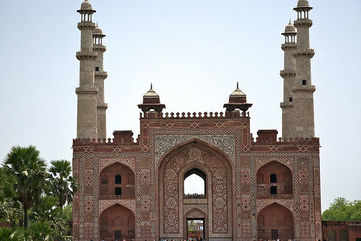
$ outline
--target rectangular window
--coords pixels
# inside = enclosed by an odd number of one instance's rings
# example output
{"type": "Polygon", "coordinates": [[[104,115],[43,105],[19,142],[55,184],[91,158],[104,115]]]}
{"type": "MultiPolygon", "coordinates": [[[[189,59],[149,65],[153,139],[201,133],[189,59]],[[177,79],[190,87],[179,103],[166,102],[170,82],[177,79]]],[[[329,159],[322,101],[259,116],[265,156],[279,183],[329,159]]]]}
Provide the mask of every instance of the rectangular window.
{"type": "Polygon", "coordinates": [[[122,179],[120,175],[116,175],[115,178],[115,184],[121,184],[122,180],[122,179]]]}
{"type": "Polygon", "coordinates": [[[270,183],[277,183],[277,175],[275,174],[271,174],[270,177],[270,183]]]}
{"type": "Polygon", "coordinates": [[[277,194],[277,186],[271,186],[270,191],[270,192],[272,195],[277,194]]]}
{"type": "Polygon", "coordinates": [[[100,71],[100,67],[95,67],[95,71],[98,71],[96,72],[100,71]]]}
{"type": "Polygon", "coordinates": [[[121,196],[122,192],[122,189],[120,187],[116,187],[115,190],[115,195],[117,196],[121,196]]]}

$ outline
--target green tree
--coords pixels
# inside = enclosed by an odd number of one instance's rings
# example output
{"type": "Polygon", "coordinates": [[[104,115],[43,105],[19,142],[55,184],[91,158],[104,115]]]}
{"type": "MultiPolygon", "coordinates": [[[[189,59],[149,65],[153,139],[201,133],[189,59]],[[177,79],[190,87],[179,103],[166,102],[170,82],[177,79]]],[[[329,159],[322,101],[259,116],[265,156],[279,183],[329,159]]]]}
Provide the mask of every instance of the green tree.
{"type": "Polygon", "coordinates": [[[73,199],[73,195],[76,190],[76,185],[74,179],[71,174],[71,165],[69,161],[63,160],[57,160],[51,162],[51,166],[49,170],[50,174],[50,194],[58,198],[58,207],[63,208],[66,203],[71,203],[73,199]]]}
{"type": "Polygon", "coordinates": [[[0,181],[1,179],[0,186],[0,222],[3,222],[11,225],[12,226],[19,225],[22,221],[22,204],[18,201],[14,201],[13,197],[14,197],[15,193],[12,187],[15,182],[15,179],[7,174],[5,168],[1,167],[0,170],[0,181]]]}
{"type": "Polygon", "coordinates": [[[348,201],[344,198],[339,197],[334,200],[329,208],[323,212],[322,217],[323,220],[328,221],[361,221],[361,200],[350,202],[348,201]]]}
{"type": "Polygon", "coordinates": [[[14,201],[19,201],[22,203],[24,220],[23,225],[25,229],[28,227],[28,210],[39,202],[47,185],[46,178],[47,175],[46,170],[46,165],[44,161],[40,159],[38,150],[33,146],[25,147],[27,148],[17,146],[12,148],[10,153],[6,157],[4,165],[6,175],[10,176],[13,181],[11,187],[10,187],[13,193],[13,197],[14,201]]]}

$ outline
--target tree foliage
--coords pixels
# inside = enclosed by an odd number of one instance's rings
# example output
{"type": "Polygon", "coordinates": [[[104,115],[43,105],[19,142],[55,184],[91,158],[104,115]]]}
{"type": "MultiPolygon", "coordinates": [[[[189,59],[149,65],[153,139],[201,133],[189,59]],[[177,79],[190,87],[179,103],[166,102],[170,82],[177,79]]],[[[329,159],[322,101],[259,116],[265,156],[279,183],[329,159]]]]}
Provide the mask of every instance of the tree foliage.
{"type": "Polygon", "coordinates": [[[40,159],[39,151],[35,147],[32,146],[28,147],[13,147],[0,168],[0,222],[9,227],[0,227],[0,241],[22,241],[26,240],[37,241],[66,241],[71,240],[72,212],[71,203],[73,198],[73,194],[76,190],[76,185],[71,173],[71,166],[70,162],[64,160],[56,161],[52,161],[48,170],[45,161],[40,159]]]}
{"type": "Polygon", "coordinates": [[[334,200],[329,208],[323,212],[322,217],[323,221],[361,221],[361,200],[351,201],[346,200],[345,198],[339,197],[334,200]]]}
{"type": "Polygon", "coordinates": [[[17,146],[19,147],[13,147],[11,151],[7,156],[5,163],[5,173],[9,176],[9,180],[13,181],[11,186],[7,187],[12,189],[12,192],[14,201],[20,201],[22,204],[24,215],[24,228],[27,228],[28,224],[28,210],[34,205],[38,203],[43,193],[46,186],[46,165],[44,161],[40,159],[38,150],[34,146],[30,146],[26,148],[17,146]]]}
{"type": "Polygon", "coordinates": [[[73,195],[76,190],[76,186],[73,178],[71,174],[71,166],[69,162],[65,160],[59,160],[57,161],[52,161],[51,166],[49,170],[50,176],[49,174],[50,182],[50,194],[57,197],[58,201],[58,207],[61,208],[67,203],[71,203],[72,201],[73,195]]]}

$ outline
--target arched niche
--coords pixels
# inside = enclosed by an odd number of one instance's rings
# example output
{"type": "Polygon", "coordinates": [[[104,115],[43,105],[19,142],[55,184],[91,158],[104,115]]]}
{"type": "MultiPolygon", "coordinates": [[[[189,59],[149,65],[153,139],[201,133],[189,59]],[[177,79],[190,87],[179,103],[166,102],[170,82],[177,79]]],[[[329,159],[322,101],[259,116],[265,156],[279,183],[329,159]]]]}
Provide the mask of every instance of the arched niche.
{"type": "Polygon", "coordinates": [[[107,209],[100,215],[99,220],[100,240],[108,241],[119,240],[133,240],[135,237],[135,217],[134,213],[130,210],[120,205],[117,204],[112,206],[107,209]]]}
{"type": "Polygon", "coordinates": [[[176,149],[166,155],[161,161],[158,171],[159,208],[160,228],[160,237],[182,236],[185,231],[183,210],[188,203],[186,199],[183,198],[184,194],[184,177],[188,175],[188,170],[192,174],[197,168],[203,172],[201,175],[206,176],[207,199],[197,200],[199,204],[207,204],[207,212],[209,215],[209,234],[232,234],[232,178],[233,176],[231,163],[224,153],[216,148],[202,141],[197,140],[193,140],[182,145],[177,145],[176,149]]]}
{"type": "Polygon", "coordinates": [[[268,198],[275,195],[280,196],[291,196],[293,191],[293,187],[292,182],[293,182],[292,173],[290,169],[286,166],[276,161],[273,161],[266,164],[260,168],[257,172],[257,198],[268,198]]]}
{"type": "Polygon", "coordinates": [[[99,177],[99,188],[100,200],[125,199],[134,199],[135,197],[134,187],[135,181],[135,176],[133,171],[129,167],[119,163],[115,163],[107,167],[102,170],[99,177]]]}
{"type": "Polygon", "coordinates": [[[294,220],[293,215],[291,211],[285,207],[277,203],[273,203],[260,211],[257,216],[257,222],[258,240],[275,240],[279,239],[282,241],[286,241],[294,238],[294,220]]]}

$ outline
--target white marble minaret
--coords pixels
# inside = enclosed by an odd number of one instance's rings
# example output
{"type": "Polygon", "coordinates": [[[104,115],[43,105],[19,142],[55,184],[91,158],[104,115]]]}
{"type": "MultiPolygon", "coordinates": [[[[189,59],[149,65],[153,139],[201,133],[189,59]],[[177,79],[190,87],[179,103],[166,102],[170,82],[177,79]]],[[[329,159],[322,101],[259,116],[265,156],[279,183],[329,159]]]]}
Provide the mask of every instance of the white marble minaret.
{"type": "Polygon", "coordinates": [[[95,62],[97,58],[97,53],[93,49],[93,32],[97,26],[93,22],[93,15],[96,11],[92,9],[92,7],[88,0],[85,0],[81,5],[81,9],[77,11],[81,16],[81,21],[78,25],[78,28],[81,32],[81,50],[75,54],[80,63],[80,78],[79,87],[75,90],[78,98],[77,105],[77,138],[97,138],[97,95],[98,91],[94,83],[95,62]]]}

